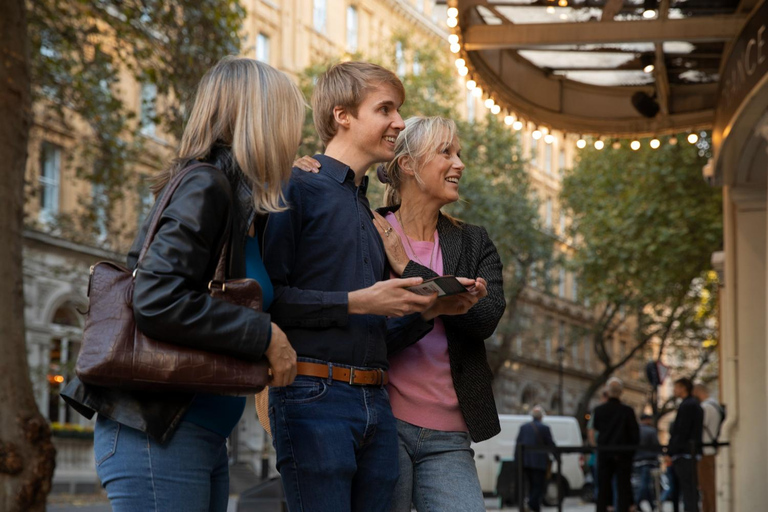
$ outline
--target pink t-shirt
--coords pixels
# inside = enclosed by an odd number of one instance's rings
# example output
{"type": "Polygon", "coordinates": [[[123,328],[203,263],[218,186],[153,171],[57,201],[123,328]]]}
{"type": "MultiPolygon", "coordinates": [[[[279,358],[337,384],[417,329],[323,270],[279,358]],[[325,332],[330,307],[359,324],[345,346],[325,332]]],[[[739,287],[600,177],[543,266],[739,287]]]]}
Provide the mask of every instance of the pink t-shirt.
{"type": "MultiPolygon", "coordinates": [[[[419,341],[390,358],[389,383],[388,388],[392,409],[395,417],[410,424],[439,431],[469,431],[460,410],[451,375],[446,332],[442,321],[438,316],[435,320],[433,330],[419,341]]],[[[434,242],[417,241],[406,238],[398,221],[393,213],[389,213],[386,218],[401,238],[405,250],[410,259],[429,267],[439,275],[443,275],[443,264],[437,230],[434,235],[434,242]]]]}

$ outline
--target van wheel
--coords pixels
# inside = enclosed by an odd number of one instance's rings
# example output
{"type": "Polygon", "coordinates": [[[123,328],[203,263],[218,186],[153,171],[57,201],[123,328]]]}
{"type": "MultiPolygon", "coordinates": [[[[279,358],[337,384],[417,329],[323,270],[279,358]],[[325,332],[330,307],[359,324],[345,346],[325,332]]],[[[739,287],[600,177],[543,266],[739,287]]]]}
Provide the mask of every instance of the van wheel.
{"type": "Polygon", "coordinates": [[[561,502],[568,495],[569,489],[567,481],[561,477],[553,476],[547,483],[542,502],[547,506],[554,507],[558,506],[558,484],[560,489],[561,502]]]}

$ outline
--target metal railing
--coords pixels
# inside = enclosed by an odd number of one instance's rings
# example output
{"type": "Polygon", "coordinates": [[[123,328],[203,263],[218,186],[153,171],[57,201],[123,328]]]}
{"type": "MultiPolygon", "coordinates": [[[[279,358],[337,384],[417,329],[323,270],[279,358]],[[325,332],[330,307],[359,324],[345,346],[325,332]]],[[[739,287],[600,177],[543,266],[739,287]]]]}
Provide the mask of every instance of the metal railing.
{"type": "MultiPolygon", "coordinates": [[[[564,498],[562,485],[560,485],[562,468],[562,455],[576,453],[590,455],[594,453],[605,452],[613,453],[642,451],[647,452],[657,452],[661,455],[668,455],[668,445],[651,446],[629,445],[578,446],[516,445],[515,462],[517,472],[516,477],[517,483],[516,487],[519,512],[524,510],[526,488],[524,470],[524,456],[526,452],[546,453],[554,456],[557,469],[552,475],[556,477],[558,495],[557,500],[557,512],[562,512],[564,498]]],[[[716,449],[730,446],[730,442],[718,442],[699,444],[690,442],[690,451],[686,454],[696,459],[698,455],[698,448],[712,447],[716,449]]],[[[694,463],[692,471],[697,472],[696,466],[694,463]]],[[[660,501],[660,496],[656,496],[660,501]]]]}

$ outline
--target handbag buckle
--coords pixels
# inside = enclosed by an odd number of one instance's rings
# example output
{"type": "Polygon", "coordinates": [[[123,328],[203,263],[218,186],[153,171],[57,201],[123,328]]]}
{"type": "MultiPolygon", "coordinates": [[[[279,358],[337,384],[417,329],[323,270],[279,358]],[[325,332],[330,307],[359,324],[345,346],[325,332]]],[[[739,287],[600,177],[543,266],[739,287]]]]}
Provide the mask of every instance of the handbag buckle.
{"type": "Polygon", "coordinates": [[[212,292],[214,286],[219,285],[221,286],[221,292],[224,293],[226,292],[226,283],[218,283],[213,280],[209,282],[208,287],[209,292],[212,292]]]}

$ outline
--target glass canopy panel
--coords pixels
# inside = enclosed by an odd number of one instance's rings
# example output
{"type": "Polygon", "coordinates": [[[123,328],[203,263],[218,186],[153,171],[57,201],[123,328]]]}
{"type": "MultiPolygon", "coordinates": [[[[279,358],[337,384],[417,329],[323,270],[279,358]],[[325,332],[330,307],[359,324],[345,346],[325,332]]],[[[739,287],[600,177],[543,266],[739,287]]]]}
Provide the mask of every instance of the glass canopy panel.
{"type": "Polygon", "coordinates": [[[645,85],[653,83],[653,78],[652,74],[634,70],[612,70],[610,71],[554,71],[555,75],[563,76],[571,80],[588,84],[602,86],[636,86],[645,85]]]}

